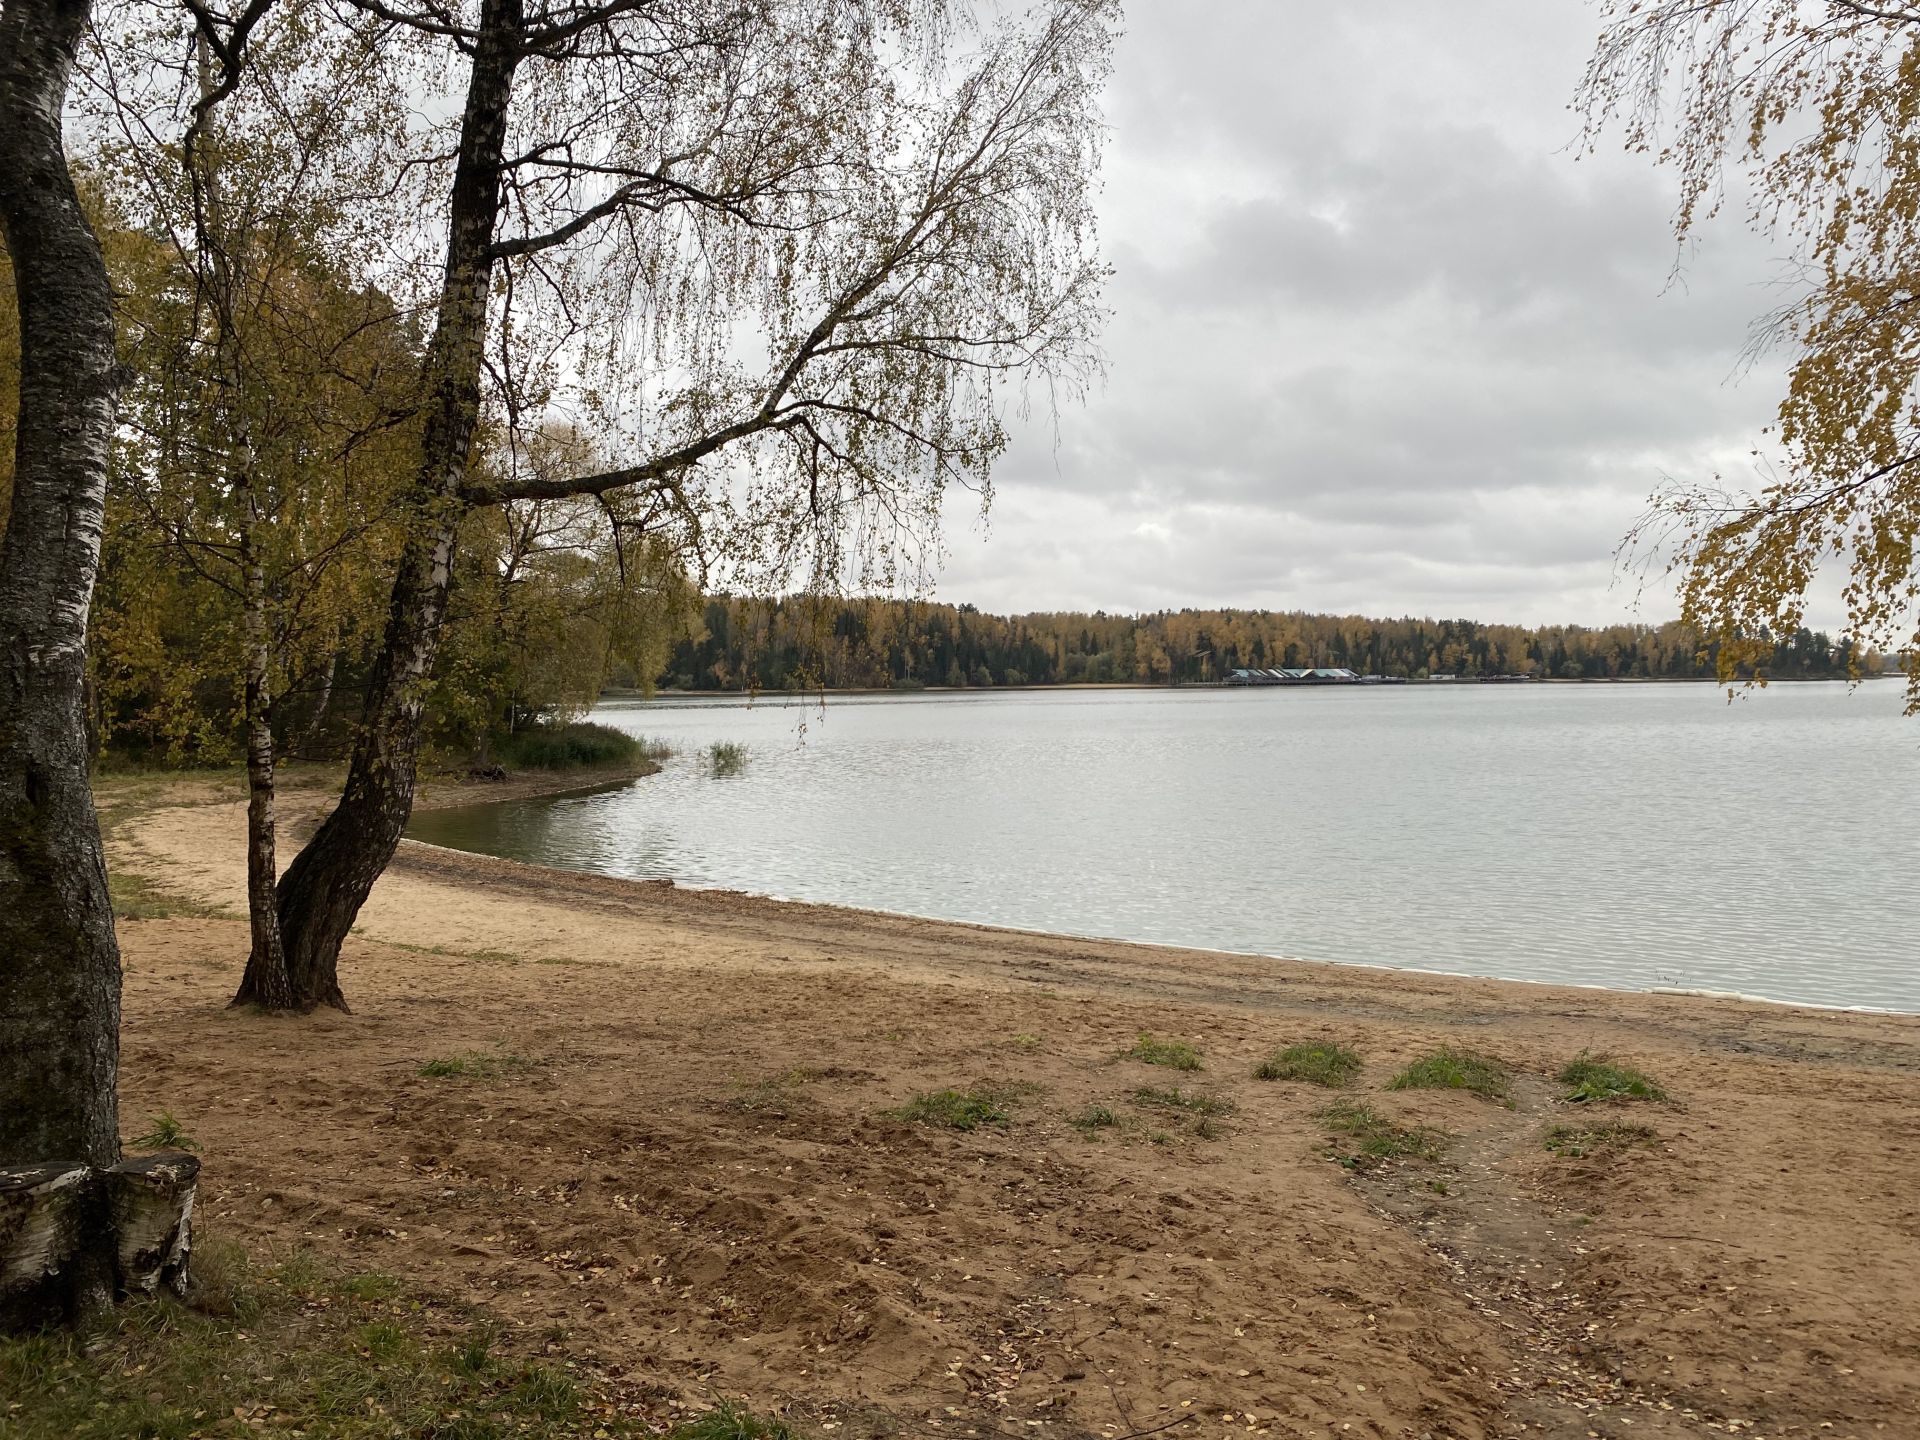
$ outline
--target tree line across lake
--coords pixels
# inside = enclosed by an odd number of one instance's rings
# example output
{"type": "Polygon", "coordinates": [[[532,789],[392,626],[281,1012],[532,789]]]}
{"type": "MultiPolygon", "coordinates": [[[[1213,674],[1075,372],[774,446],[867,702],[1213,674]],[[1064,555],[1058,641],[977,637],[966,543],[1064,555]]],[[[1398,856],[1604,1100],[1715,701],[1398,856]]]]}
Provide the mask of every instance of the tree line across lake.
{"type": "MultiPolygon", "coordinates": [[[[1524,675],[1555,679],[1702,679],[1716,676],[1717,648],[1684,623],[1528,627],[1431,618],[1379,619],[1292,611],[1186,609],[1135,615],[1052,611],[1000,617],[969,606],[887,598],[771,600],[720,596],[706,599],[699,624],[672,647],[661,675],[616,674],[619,684],[648,680],[682,689],[741,689],[974,687],[1103,683],[1192,684],[1219,681],[1239,667],[1335,666],[1395,677],[1524,675]]],[[[1801,629],[1774,642],[1768,659],[1754,673],[1773,679],[1843,678],[1880,672],[1883,657],[1817,631],[1801,629]]]]}
{"type": "MultiPolygon", "coordinates": [[[[530,728],[579,716],[607,689],[751,690],[976,688],[1090,684],[1207,684],[1244,667],[1338,666],[1393,677],[1526,675],[1561,680],[1714,679],[1716,651],[1684,623],[1530,627],[1432,618],[1381,619],[1302,612],[1188,609],[1132,615],[1067,611],[998,616],[967,605],[884,597],[698,597],[686,576],[669,588],[663,566],[648,607],[631,608],[603,565],[575,553],[566,565],[469,566],[455,589],[452,618],[425,709],[436,749],[457,763],[515,763],[530,728]]],[[[230,642],[239,621],[225,591],[169,566],[163,582],[105,586],[96,616],[93,695],[96,744],[110,763],[217,764],[236,761],[244,744],[242,680],[230,642]]],[[[374,633],[345,627],[275,706],[276,740],[282,749],[316,759],[343,755],[376,652],[374,633]]],[[[1770,679],[1844,679],[1881,672],[1883,656],[1804,628],[1776,642],[1762,674],[1770,679]]]]}

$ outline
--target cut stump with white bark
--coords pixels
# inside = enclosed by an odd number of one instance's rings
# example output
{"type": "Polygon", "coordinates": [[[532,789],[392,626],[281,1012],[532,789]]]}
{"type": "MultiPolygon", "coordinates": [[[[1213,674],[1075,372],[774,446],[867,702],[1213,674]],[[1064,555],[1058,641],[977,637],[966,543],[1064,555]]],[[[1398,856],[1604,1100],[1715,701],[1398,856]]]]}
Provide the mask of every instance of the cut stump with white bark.
{"type": "Polygon", "coordinates": [[[84,1232],[94,1193],[92,1182],[96,1172],[84,1164],[57,1161],[30,1167],[0,1168],[0,1330],[52,1309],[66,1309],[67,1267],[84,1232]]]}
{"type": "Polygon", "coordinates": [[[192,1215],[200,1161],[190,1154],[172,1152],[123,1160],[106,1172],[109,1204],[117,1248],[116,1273],[119,1290],[126,1294],[153,1294],[163,1286],[179,1296],[185,1292],[191,1246],[192,1215]]]}
{"type": "Polygon", "coordinates": [[[74,1313],[86,1294],[105,1304],[109,1272],[114,1290],[123,1295],[152,1295],[164,1287],[179,1296],[187,1284],[194,1200],[200,1163],[192,1154],[167,1153],[126,1159],[104,1171],[70,1161],[0,1169],[0,1332],[44,1323],[48,1317],[74,1313]]]}

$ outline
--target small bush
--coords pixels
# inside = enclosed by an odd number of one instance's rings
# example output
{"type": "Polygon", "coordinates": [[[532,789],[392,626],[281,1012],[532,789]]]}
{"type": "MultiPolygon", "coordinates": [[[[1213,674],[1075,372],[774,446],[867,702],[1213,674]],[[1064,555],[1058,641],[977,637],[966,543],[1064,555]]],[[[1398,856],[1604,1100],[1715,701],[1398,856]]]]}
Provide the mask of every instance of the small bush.
{"type": "Polygon", "coordinates": [[[717,777],[727,777],[737,775],[743,771],[747,762],[749,752],[745,745],[735,742],[715,742],[710,747],[708,753],[709,764],[712,774],[717,777]]]}
{"type": "Polygon", "coordinates": [[[550,770],[602,767],[633,763],[643,757],[643,745],[637,738],[612,727],[590,722],[580,722],[561,725],[538,725],[515,733],[497,747],[503,761],[511,767],[550,770]]]}
{"type": "Polygon", "coordinates": [[[1255,1068],[1255,1079],[1299,1081],[1329,1088],[1340,1088],[1350,1083],[1363,1069],[1361,1058],[1351,1049],[1332,1042],[1311,1042],[1290,1046],[1275,1053],[1255,1068]]]}
{"type": "Polygon", "coordinates": [[[971,1132],[984,1125],[1006,1124],[1009,1118],[1004,1108],[993,1098],[974,1092],[948,1089],[918,1095],[894,1113],[906,1121],[971,1132]]]}
{"type": "Polygon", "coordinates": [[[1637,1069],[1615,1064],[1606,1056],[1591,1056],[1584,1051],[1561,1071],[1558,1078],[1570,1088],[1565,1098],[1574,1102],[1636,1100],[1664,1101],[1667,1097],[1666,1091],[1637,1069]]]}
{"type": "Polygon", "coordinates": [[[1506,1099],[1510,1088],[1510,1072],[1501,1062],[1471,1052],[1445,1047],[1410,1064],[1390,1081],[1389,1089],[1462,1089],[1488,1098],[1506,1099]]]}
{"type": "Polygon", "coordinates": [[[1133,1046],[1125,1053],[1125,1057],[1149,1064],[1168,1067],[1183,1071],[1197,1071],[1203,1068],[1200,1052],[1192,1044],[1182,1041],[1158,1041],[1149,1032],[1141,1032],[1133,1046]]]}
{"type": "Polygon", "coordinates": [[[199,1151],[200,1145],[184,1131],[180,1123],[170,1110],[164,1109],[149,1118],[149,1131],[126,1142],[132,1149],[144,1151],[199,1151]]]}
{"type": "Polygon", "coordinates": [[[1658,1134],[1650,1127],[1638,1124],[1613,1124],[1581,1127],[1555,1126],[1548,1132],[1544,1144],[1549,1151],[1567,1158],[1596,1158],[1635,1146],[1657,1144],[1658,1134]]]}
{"type": "Polygon", "coordinates": [[[1351,1169],[1389,1159],[1410,1158],[1426,1160],[1438,1160],[1448,1137],[1442,1132],[1425,1127],[1404,1127],[1390,1120],[1363,1104],[1344,1102],[1321,1112],[1318,1118],[1327,1130],[1352,1142],[1352,1149],[1342,1154],[1337,1148],[1334,1156],[1351,1169]]]}

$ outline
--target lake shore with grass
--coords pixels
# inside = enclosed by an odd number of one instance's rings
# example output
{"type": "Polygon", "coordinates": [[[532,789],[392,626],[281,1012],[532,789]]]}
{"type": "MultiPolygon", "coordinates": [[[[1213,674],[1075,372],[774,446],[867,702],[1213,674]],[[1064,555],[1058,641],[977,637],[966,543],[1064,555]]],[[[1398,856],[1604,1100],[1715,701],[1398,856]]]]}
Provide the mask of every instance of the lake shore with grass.
{"type": "MultiPolygon", "coordinates": [[[[540,1432],[544,1406],[655,1430],[726,1403],[818,1436],[1127,1436],[1232,1432],[1288,1436],[1892,1436],[1920,1406],[1920,1305],[1905,1277],[1920,1263],[1920,1019],[1371,970],[1031,934],[555,871],[408,843],[376,889],[342,961],[352,1013],[270,1019],[225,1009],[246,953],[241,794],[230,780],[105,781],[110,863],[139,907],[120,927],[127,968],[122,1130],[137,1136],[161,1113],[204,1148],[201,1228],[306,1316],[337,1316],[351,1353],[391,1352],[407,1397],[440,1383],[501,1434],[540,1432]],[[500,1382],[487,1390],[458,1359],[478,1325],[500,1382]]],[[[425,804],[454,804],[602,778],[561,773],[430,787],[425,804]]],[[[328,798],[295,775],[283,804],[296,821],[328,798]]],[[[242,1402],[298,1410],[286,1389],[242,1402]]]]}

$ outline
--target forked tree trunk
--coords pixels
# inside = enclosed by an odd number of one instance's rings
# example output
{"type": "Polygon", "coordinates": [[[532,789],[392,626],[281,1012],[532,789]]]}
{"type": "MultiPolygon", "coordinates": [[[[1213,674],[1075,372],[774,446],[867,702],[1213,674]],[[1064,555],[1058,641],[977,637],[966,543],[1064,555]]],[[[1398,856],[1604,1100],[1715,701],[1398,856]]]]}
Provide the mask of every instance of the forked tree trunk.
{"type": "MultiPolygon", "coordinates": [[[[251,943],[247,966],[232,1005],[257,1004],[270,1009],[290,1009],[295,1002],[282,944],[275,889],[277,875],[270,602],[263,545],[267,522],[261,501],[238,318],[242,301],[234,261],[235,237],[229,233],[223,204],[220,144],[209,113],[200,116],[183,150],[193,182],[200,277],[216,328],[213,349],[216,433],[224,446],[228,496],[235,509],[243,618],[245,755],[248,784],[247,888],[251,943]]],[[[201,105],[209,108],[216,99],[211,56],[204,34],[195,45],[201,105]]]]}
{"type": "Polygon", "coordinates": [[[446,267],[434,334],[425,365],[427,403],[411,530],[394,583],[383,646],[373,669],[341,801],[281,877],[277,898],[295,1006],[346,1006],[337,973],[340,950],[360,909],[397,847],[413,804],[423,705],[444,621],[459,523],[467,506],[461,497],[477,426],[494,235],[500,200],[500,163],[521,40],[522,0],[485,0],[472,66],[451,197],[446,267]]]}
{"type": "MultiPolygon", "coordinates": [[[[109,449],[119,385],[110,290],[101,252],[78,202],[63,152],[61,122],[70,69],[89,11],[87,0],[5,0],[0,12],[0,217],[14,269],[20,319],[20,382],[13,495],[0,555],[0,1167],[44,1166],[55,1160],[104,1170],[118,1159],[116,1098],[120,971],[100,836],[89,787],[84,702],[87,619],[99,561],[109,449]]],[[[83,1206],[74,1256],[15,1320],[57,1322],[105,1302],[111,1294],[114,1254],[111,1224],[98,1206],[83,1206]]]]}

